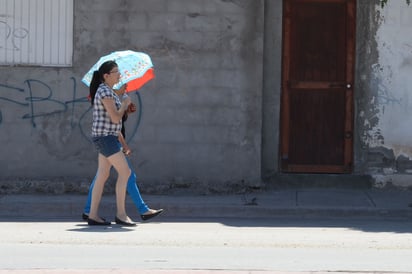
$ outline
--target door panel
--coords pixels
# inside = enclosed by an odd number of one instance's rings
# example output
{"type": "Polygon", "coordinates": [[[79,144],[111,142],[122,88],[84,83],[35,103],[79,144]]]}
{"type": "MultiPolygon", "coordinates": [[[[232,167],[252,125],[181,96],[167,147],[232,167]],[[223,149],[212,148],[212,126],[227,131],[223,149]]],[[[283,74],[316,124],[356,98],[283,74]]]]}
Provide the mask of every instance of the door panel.
{"type": "Polygon", "coordinates": [[[284,22],[282,92],[281,132],[281,170],[285,172],[305,172],[338,173],[351,172],[352,168],[353,124],[353,83],[355,15],[355,0],[284,0],[284,22]]]}

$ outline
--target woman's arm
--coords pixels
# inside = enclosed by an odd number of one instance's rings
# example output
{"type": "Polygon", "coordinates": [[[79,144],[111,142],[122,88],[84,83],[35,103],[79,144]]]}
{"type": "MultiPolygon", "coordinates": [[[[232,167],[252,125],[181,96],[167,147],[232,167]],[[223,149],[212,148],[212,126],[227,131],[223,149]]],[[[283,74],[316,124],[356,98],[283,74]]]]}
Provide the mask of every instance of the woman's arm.
{"type": "Polygon", "coordinates": [[[115,100],[112,98],[103,98],[102,101],[103,104],[110,117],[111,121],[114,123],[118,123],[122,118],[130,103],[131,103],[131,99],[127,96],[122,102],[121,106],[118,111],[115,105],[115,100]]]}
{"type": "Polygon", "coordinates": [[[126,142],[123,135],[120,133],[119,132],[118,138],[120,143],[121,143],[123,150],[123,151],[126,156],[129,156],[131,153],[131,151],[126,142]]]}

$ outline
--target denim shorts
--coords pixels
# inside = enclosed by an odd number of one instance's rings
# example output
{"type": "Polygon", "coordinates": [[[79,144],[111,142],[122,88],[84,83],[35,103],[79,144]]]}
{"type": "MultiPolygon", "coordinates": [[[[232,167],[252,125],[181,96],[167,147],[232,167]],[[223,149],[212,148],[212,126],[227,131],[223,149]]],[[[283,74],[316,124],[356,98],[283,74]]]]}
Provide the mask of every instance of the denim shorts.
{"type": "Polygon", "coordinates": [[[107,135],[109,136],[105,136],[93,137],[92,139],[94,144],[96,148],[99,153],[106,157],[108,157],[121,151],[121,145],[119,141],[117,136],[111,135],[107,135]]]}

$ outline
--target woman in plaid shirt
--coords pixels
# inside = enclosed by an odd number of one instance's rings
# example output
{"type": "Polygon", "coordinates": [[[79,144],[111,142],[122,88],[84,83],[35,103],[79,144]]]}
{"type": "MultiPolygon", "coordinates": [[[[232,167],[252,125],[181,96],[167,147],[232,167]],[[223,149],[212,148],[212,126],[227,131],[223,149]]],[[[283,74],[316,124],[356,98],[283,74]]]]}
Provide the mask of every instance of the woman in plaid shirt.
{"type": "MultiPolygon", "coordinates": [[[[129,159],[126,157],[128,163],[131,170],[131,174],[128,180],[127,187],[127,192],[130,196],[140,214],[143,221],[146,221],[162,213],[164,209],[159,209],[155,210],[148,207],[141,196],[137,183],[137,177],[135,172],[129,159]]],[[[124,125],[129,113],[132,113],[136,111],[136,104],[131,103],[122,119],[122,127],[121,132],[119,135],[119,140],[121,144],[123,152],[128,157],[131,154],[131,150],[127,144],[125,139],[126,137],[125,125],[124,125]]],[[[92,197],[92,193],[97,175],[97,173],[89,188],[88,198],[87,199],[82,216],[82,219],[87,221],[90,210],[91,201],[92,197]]],[[[128,84],[124,84],[120,89],[114,90],[116,94],[120,97],[124,96],[127,85],[128,84]]]]}
{"type": "Polygon", "coordinates": [[[116,183],[116,199],[117,211],[115,219],[115,223],[127,226],[133,226],[137,225],[126,215],[125,204],[126,186],[131,173],[129,166],[121,149],[121,145],[118,138],[122,127],[122,118],[128,107],[131,102],[131,98],[125,97],[122,102],[117,94],[113,91],[113,87],[120,79],[120,75],[117,64],[113,61],[107,61],[100,66],[99,70],[94,72],[90,87],[90,96],[93,107],[93,115],[92,138],[96,148],[99,153],[98,158],[98,169],[95,183],[92,193],[92,199],[88,222],[89,225],[110,225],[111,223],[98,216],[98,210],[104,187],[104,185],[110,174],[110,170],[112,166],[116,169],[118,176],[116,183]]]}

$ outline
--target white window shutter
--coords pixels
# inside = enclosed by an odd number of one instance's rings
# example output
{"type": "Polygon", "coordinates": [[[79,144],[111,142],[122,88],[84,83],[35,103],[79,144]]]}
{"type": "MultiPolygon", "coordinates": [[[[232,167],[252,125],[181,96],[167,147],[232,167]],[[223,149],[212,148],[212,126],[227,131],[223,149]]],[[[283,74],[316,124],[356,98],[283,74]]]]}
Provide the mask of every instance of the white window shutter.
{"type": "Polygon", "coordinates": [[[73,44],[73,0],[0,0],[0,65],[17,65],[40,66],[61,66],[63,67],[72,65],[73,44]]]}

